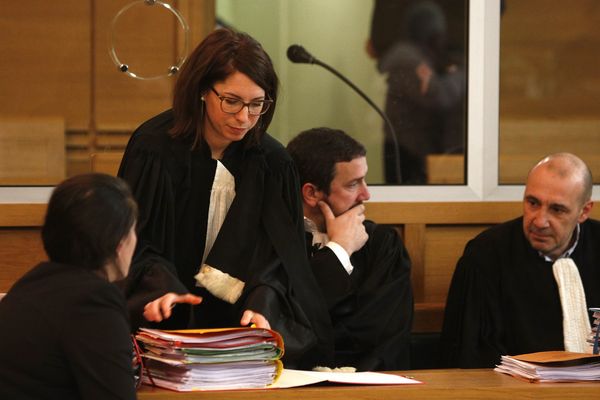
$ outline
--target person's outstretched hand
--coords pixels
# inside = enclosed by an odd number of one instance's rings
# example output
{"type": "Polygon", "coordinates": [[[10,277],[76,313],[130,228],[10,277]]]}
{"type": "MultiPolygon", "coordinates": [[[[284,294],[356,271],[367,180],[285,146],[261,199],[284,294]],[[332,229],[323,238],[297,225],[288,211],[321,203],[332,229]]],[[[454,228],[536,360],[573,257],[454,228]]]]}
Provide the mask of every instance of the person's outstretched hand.
{"type": "Polygon", "coordinates": [[[153,322],[159,322],[170,317],[172,312],[171,311],[174,306],[179,303],[185,303],[195,305],[201,303],[202,299],[201,297],[190,294],[184,294],[168,293],[155,300],[146,304],[144,308],[144,312],[143,314],[146,320],[153,322]]]}

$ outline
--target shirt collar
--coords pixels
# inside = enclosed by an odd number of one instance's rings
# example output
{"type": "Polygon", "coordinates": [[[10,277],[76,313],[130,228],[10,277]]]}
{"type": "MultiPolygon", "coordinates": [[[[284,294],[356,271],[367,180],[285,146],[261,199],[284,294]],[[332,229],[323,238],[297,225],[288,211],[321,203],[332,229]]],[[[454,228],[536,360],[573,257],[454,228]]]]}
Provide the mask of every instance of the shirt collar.
{"type": "Polygon", "coordinates": [[[325,233],[319,231],[314,221],[304,216],[304,223],[305,231],[312,234],[312,245],[318,245],[318,248],[325,246],[329,241],[328,235],[325,233]]]}
{"type": "MultiPolygon", "coordinates": [[[[575,234],[575,239],[573,242],[572,246],[567,249],[563,254],[558,257],[557,258],[557,259],[562,258],[569,258],[574,251],[578,243],[580,236],[580,225],[578,224],[576,225],[575,234]]],[[[537,253],[546,261],[551,262],[556,261],[540,252],[537,253]]]]}

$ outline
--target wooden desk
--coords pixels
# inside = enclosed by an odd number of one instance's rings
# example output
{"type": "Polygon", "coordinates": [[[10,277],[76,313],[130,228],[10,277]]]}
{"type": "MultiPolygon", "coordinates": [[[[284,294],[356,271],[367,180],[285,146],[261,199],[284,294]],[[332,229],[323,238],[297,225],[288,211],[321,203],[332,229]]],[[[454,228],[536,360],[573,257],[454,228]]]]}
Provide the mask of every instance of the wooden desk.
{"type": "Polygon", "coordinates": [[[588,383],[530,383],[487,369],[470,370],[451,369],[447,370],[416,370],[405,373],[425,383],[421,385],[378,386],[360,386],[356,385],[338,386],[308,386],[299,388],[254,390],[179,393],[145,386],[138,392],[138,399],[184,400],[193,399],[226,400],[232,399],[267,400],[275,399],[280,400],[335,400],[358,399],[364,400],[395,399],[508,399],[571,399],[575,398],[588,399],[598,398],[600,391],[600,382],[588,383]]]}

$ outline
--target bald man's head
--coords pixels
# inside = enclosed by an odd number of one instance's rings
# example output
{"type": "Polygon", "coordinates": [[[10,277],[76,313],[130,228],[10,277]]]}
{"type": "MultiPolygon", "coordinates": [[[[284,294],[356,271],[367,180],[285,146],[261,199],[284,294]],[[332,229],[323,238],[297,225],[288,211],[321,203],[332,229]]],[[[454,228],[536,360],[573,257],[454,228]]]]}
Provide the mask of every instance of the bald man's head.
{"type": "Polygon", "coordinates": [[[532,173],[539,168],[546,169],[553,174],[562,179],[568,179],[575,183],[578,182],[581,187],[580,196],[581,205],[591,200],[593,185],[592,175],[590,170],[583,160],[571,153],[562,152],[549,155],[541,160],[529,171],[528,180],[532,173]]]}
{"type": "Polygon", "coordinates": [[[523,202],[523,227],[524,233],[532,247],[552,259],[560,258],[573,242],[574,234],[577,224],[584,222],[589,217],[593,204],[591,200],[592,184],[592,178],[589,169],[583,161],[571,153],[557,153],[543,159],[531,169],[528,175],[523,202]]]}

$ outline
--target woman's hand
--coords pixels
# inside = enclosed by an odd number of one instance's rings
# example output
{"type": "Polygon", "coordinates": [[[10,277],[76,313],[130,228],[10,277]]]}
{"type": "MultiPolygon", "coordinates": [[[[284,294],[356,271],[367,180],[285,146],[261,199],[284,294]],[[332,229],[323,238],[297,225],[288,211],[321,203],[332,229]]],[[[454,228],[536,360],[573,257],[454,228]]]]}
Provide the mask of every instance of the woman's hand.
{"type": "Polygon", "coordinates": [[[241,326],[246,326],[252,323],[256,325],[257,328],[271,329],[268,320],[261,314],[255,312],[251,310],[245,310],[240,321],[241,326]]]}
{"type": "Polygon", "coordinates": [[[160,322],[165,319],[168,319],[171,315],[171,309],[178,303],[186,303],[196,305],[202,301],[201,297],[190,294],[184,294],[168,293],[155,300],[146,304],[144,308],[144,312],[143,314],[146,320],[153,322],[160,322]]]}

